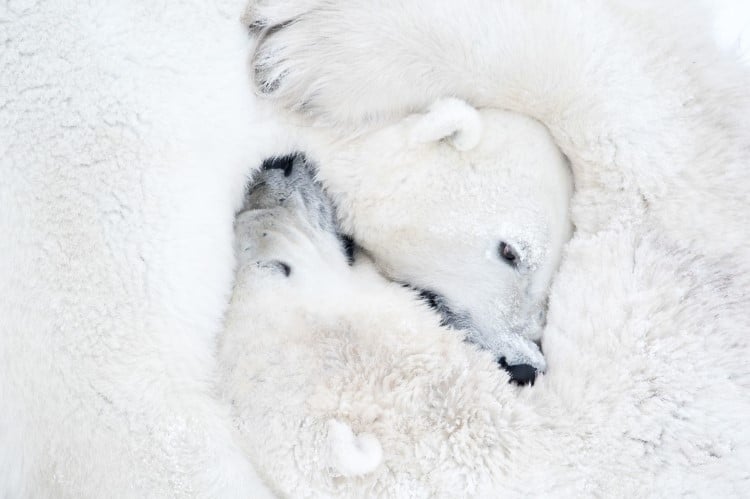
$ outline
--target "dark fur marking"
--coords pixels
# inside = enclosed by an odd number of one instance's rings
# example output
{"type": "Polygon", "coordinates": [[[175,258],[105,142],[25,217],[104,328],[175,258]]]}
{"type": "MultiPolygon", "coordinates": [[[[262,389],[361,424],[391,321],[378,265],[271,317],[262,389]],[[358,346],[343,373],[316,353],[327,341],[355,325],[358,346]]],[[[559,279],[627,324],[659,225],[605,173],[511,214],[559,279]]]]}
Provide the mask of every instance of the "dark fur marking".
{"type": "Polygon", "coordinates": [[[338,236],[342,244],[343,249],[349,265],[352,265],[354,261],[355,243],[352,237],[348,235],[339,233],[338,236]]]}
{"type": "Polygon", "coordinates": [[[533,385],[537,374],[537,369],[528,364],[508,365],[504,356],[498,360],[499,365],[509,373],[510,377],[509,382],[515,383],[519,385],[526,385],[528,384],[533,385]]]}
{"type": "Polygon", "coordinates": [[[292,271],[291,267],[287,263],[280,261],[274,261],[273,263],[280,268],[283,273],[284,273],[285,277],[289,277],[290,276],[292,271]]]}
{"type": "Polygon", "coordinates": [[[471,321],[468,315],[455,311],[447,304],[445,299],[442,295],[438,294],[431,290],[416,288],[412,286],[407,286],[419,293],[419,297],[440,314],[441,320],[440,325],[460,330],[469,330],[472,326],[471,321]]]}
{"type": "Polygon", "coordinates": [[[280,169],[284,171],[285,177],[289,177],[293,171],[293,167],[294,161],[298,154],[289,155],[280,157],[274,157],[268,158],[263,161],[262,168],[264,170],[276,169],[280,169]]]}

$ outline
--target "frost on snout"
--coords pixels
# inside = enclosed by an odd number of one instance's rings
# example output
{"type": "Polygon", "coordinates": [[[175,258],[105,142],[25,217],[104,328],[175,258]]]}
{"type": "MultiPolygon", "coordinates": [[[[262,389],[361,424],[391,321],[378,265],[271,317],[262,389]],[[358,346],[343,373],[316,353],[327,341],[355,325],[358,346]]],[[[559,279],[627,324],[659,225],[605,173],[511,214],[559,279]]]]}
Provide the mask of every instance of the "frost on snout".
{"type": "Polygon", "coordinates": [[[421,289],[406,285],[416,291],[421,299],[441,316],[441,325],[465,332],[465,340],[496,355],[498,364],[509,373],[510,381],[520,384],[533,384],[537,374],[546,371],[546,362],[537,344],[527,338],[519,332],[500,325],[492,331],[485,331],[474,322],[468,312],[455,310],[448,303],[445,297],[431,290],[421,289]]]}

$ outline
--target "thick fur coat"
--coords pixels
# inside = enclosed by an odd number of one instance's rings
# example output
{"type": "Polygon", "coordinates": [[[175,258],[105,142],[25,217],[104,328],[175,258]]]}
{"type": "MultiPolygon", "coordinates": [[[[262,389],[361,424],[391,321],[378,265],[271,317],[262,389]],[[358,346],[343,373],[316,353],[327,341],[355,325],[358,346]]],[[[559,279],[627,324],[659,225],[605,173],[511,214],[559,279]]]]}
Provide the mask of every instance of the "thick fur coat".
{"type": "MultiPolygon", "coordinates": [[[[10,497],[262,497],[266,494],[232,424],[231,409],[214,395],[215,343],[232,284],[232,222],[248,169],[279,148],[248,95],[245,68],[248,40],[236,20],[239,2],[154,1],[127,4],[15,0],[0,6],[0,395],[0,495],[10,497]]],[[[414,6],[418,14],[379,10],[386,23],[355,1],[329,34],[349,33],[320,42],[312,69],[327,70],[332,60],[342,64],[318,80],[324,100],[302,107],[323,112],[334,123],[356,122],[365,112],[394,117],[447,94],[531,114],[545,123],[574,164],[578,190],[573,213],[579,232],[570,246],[553,292],[545,343],[549,374],[532,389],[517,393],[493,370],[486,379],[487,407],[503,417],[497,476],[509,494],[740,494],[748,489],[749,438],[744,419],[748,413],[747,170],[746,85],[687,21],[686,29],[653,39],[652,25],[682,26],[673,12],[649,26],[628,15],[626,22],[592,2],[577,2],[564,13],[552,5],[549,16],[497,16],[494,7],[444,16],[459,27],[435,38],[498,36],[504,51],[491,57],[511,69],[470,81],[464,67],[435,72],[434,86],[421,88],[413,84],[436,60],[463,61],[470,43],[449,44],[414,54],[405,25],[430,26],[441,11],[414,6]],[[344,40],[360,32],[371,64],[358,67],[344,40]],[[552,60],[572,63],[560,74],[545,72],[552,60]],[[394,29],[394,37],[377,36],[368,28],[394,29]],[[641,77],[620,79],[623,67],[641,77]]],[[[464,354],[457,354],[449,366],[444,355],[434,369],[463,376],[464,354]]],[[[466,375],[477,376],[484,366],[470,358],[466,375]]],[[[299,42],[308,44],[314,35],[303,22],[299,42]]],[[[459,459],[446,443],[437,458],[459,459]]],[[[427,468],[424,475],[407,475],[422,486],[431,479],[427,468]]],[[[302,480],[293,483],[295,493],[311,488],[302,480]]],[[[286,92],[289,105],[307,103],[286,92]]]]}
{"type": "MultiPolygon", "coordinates": [[[[576,229],[552,289],[544,346],[549,374],[533,388],[516,395],[511,387],[499,387],[502,406],[501,452],[487,458],[500,477],[487,489],[448,489],[445,495],[580,495],[599,494],[614,496],[743,495],[750,479],[750,435],[744,422],[750,410],[749,325],[750,246],[748,233],[750,140],[748,73],[714,48],[701,11],[683,3],[549,2],[480,1],[472,4],[384,1],[374,11],[366,1],[312,0],[299,5],[255,2],[248,15],[264,28],[253,71],[260,92],[318,125],[361,130],[431,104],[432,100],[448,95],[462,97],[476,106],[505,108],[533,117],[545,125],[571,162],[576,190],[571,206],[576,229]]],[[[424,459],[450,468],[464,455],[460,449],[487,434],[479,430],[457,446],[448,444],[405,464],[417,480],[432,481],[424,459]]],[[[380,425],[360,416],[354,430],[370,433],[387,442],[406,431],[402,425],[380,425]]],[[[433,375],[405,362],[402,383],[418,385],[433,375]]],[[[403,468],[387,464],[380,474],[399,473],[403,468]]],[[[490,420],[491,406],[482,406],[477,413],[490,420]]],[[[420,411],[422,399],[414,398],[408,410],[420,411]]],[[[400,453],[384,444],[384,459],[400,453]]],[[[368,227],[368,238],[378,238],[379,227],[368,227]]],[[[415,432],[410,443],[419,450],[422,440],[415,432]]],[[[463,476],[469,476],[476,463],[467,463],[463,476]]]]}
{"type": "Polygon", "coordinates": [[[266,127],[256,124],[246,73],[248,38],[237,18],[242,6],[236,2],[166,1],[134,3],[9,2],[0,8],[0,234],[0,446],[0,497],[263,497],[251,465],[236,443],[227,410],[214,396],[215,342],[233,280],[232,222],[249,169],[267,155],[266,127]]]}

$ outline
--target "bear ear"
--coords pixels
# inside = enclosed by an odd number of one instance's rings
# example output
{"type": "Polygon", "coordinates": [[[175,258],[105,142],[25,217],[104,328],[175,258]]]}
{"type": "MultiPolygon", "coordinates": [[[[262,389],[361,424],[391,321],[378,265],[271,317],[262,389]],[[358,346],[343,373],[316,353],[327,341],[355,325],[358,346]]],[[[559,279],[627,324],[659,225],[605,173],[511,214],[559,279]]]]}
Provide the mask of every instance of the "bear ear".
{"type": "Polygon", "coordinates": [[[425,143],[445,140],[452,144],[458,151],[464,151],[472,149],[479,143],[482,132],[482,123],[480,115],[476,109],[460,99],[452,98],[447,98],[436,101],[426,113],[417,116],[412,129],[410,138],[412,143],[425,143]]]}

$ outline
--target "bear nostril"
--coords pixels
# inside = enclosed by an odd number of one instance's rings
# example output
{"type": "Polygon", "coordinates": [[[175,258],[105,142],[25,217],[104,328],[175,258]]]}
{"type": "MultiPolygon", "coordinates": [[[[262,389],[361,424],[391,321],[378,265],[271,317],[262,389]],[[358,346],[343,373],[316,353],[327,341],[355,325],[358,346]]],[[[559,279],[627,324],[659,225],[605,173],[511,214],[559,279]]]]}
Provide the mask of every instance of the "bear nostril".
{"type": "Polygon", "coordinates": [[[509,381],[521,385],[525,385],[529,384],[533,385],[537,374],[537,369],[528,364],[508,365],[504,356],[498,360],[499,365],[509,373],[510,377],[509,381]]]}

